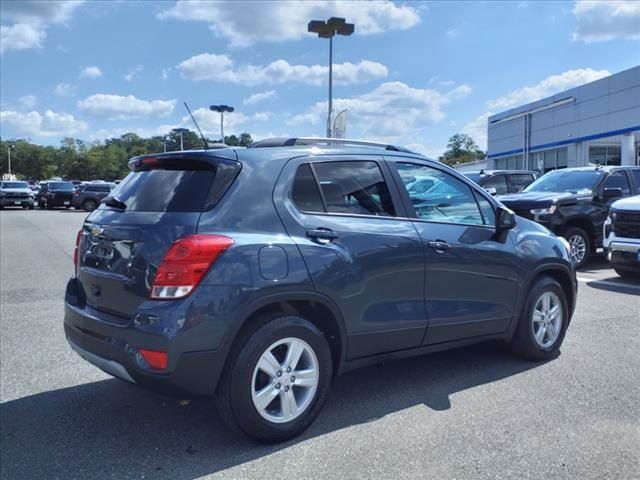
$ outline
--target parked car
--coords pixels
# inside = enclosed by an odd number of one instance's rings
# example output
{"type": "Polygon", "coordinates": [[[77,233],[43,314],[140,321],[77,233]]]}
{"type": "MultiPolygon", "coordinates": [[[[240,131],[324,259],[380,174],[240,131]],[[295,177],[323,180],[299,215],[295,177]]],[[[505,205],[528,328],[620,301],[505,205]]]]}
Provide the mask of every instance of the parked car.
{"type": "Polygon", "coordinates": [[[615,201],[611,206],[608,217],[604,224],[603,236],[604,240],[603,244],[607,260],[611,263],[617,274],[624,278],[640,278],[640,195],[615,201]]]}
{"type": "Polygon", "coordinates": [[[98,183],[96,184],[88,184],[79,186],[73,194],[72,206],[77,209],[81,208],[89,212],[95,210],[98,206],[103,198],[107,196],[115,187],[115,184],[103,183],[98,183]]]}
{"type": "Polygon", "coordinates": [[[583,266],[598,247],[602,246],[603,225],[612,202],[621,197],[626,197],[640,193],[640,167],[598,166],[562,169],[548,172],[526,188],[522,193],[497,197],[503,204],[515,211],[517,215],[537,221],[558,235],[564,236],[572,246],[572,254],[577,267],[583,266]]]}
{"type": "Polygon", "coordinates": [[[183,151],[136,157],[129,161],[130,174],[86,219],[76,241],[75,271],[66,288],[64,329],[71,347],[89,362],[120,379],[188,398],[193,395],[214,396],[223,419],[234,428],[264,443],[283,441],[302,433],[319,414],[335,375],[359,367],[488,340],[503,340],[521,357],[539,361],[553,358],[560,348],[576,304],[576,279],[568,243],[534,222],[517,217],[476,184],[449,167],[398,147],[346,140],[292,139],[261,141],[249,148],[183,151]],[[406,187],[420,177],[433,177],[448,198],[412,195],[406,187]]]}
{"type": "Polygon", "coordinates": [[[19,207],[33,209],[34,207],[34,198],[28,183],[23,181],[2,181],[0,184],[0,209],[7,207],[19,207]]]}
{"type": "Polygon", "coordinates": [[[460,172],[475,182],[493,195],[500,195],[521,192],[538,177],[538,173],[533,171],[511,170],[482,170],[478,171],[460,172]]]}
{"type": "Polygon", "coordinates": [[[50,182],[43,183],[37,197],[38,208],[43,208],[52,209],[56,207],[61,207],[70,208],[75,188],[73,183],[61,181],[50,181],[50,182]]]}

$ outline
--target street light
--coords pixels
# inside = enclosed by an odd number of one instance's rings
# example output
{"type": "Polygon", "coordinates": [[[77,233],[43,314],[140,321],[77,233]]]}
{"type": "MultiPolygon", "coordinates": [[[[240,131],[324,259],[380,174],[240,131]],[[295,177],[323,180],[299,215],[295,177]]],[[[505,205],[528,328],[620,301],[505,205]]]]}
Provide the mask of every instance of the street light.
{"type": "Polygon", "coordinates": [[[184,150],[183,143],[183,133],[185,133],[189,132],[189,130],[185,128],[175,128],[171,130],[173,131],[172,132],[180,134],[180,149],[181,151],[184,150]]]}
{"type": "Polygon", "coordinates": [[[11,150],[14,149],[15,149],[15,145],[10,145],[7,147],[8,157],[8,171],[9,179],[11,179],[11,150]]]}
{"type": "Polygon", "coordinates": [[[221,138],[221,142],[224,143],[224,131],[223,127],[224,117],[224,112],[230,113],[234,111],[234,107],[229,106],[225,105],[210,105],[209,109],[220,113],[220,124],[221,138]]]}
{"type": "Polygon", "coordinates": [[[348,36],[354,33],[354,23],[346,23],[345,18],[331,17],[327,21],[313,20],[308,23],[308,32],[317,34],[319,38],[329,38],[329,98],[327,124],[327,138],[332,137],[331,125],[332,99],[332,40],[335,35],[341,35],[348,36]]]}

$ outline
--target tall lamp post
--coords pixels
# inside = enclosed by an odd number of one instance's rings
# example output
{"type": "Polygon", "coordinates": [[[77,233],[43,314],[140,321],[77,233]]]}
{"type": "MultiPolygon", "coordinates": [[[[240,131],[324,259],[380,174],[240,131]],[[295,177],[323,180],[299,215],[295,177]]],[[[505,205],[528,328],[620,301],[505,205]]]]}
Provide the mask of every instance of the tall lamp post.
{"type": "Polygon", "coordinates": [[[223,125],[224,119],[224,112],[230,113],[234,111],[234,107],[226,105],[210,105],[209,109],[220,113],[220,126],[221,138],[221,142],[224,143],[224,129],[223,125]]]}
{"type": "Polygon", "coordinates": [[[341,35],[348,36],[354,33],[354,23],[346,23],[345,18],[331,17],[326,22],[321,20],[313,20],[308,23],[308,32],[317,34],[319,38],[329,38],[329,98],[327,124],[327,138],[332,137],[331,118],[331,114],[333,109],[332,102],[332,57],[333,55],[332,40],[335,35],[341,35]]]}
{"type": "Polygon", "coordinates": [[[172,131],[176,133],[179,133],[180,137],[180,149],[181,151],[184,150],[183,143],[183,134],[188,132],[189,130],[185,128],[174,128],[172,131]]]}
{"type": "Polygon", "coordinates": [[[10,145],[7,147],[8,157],[8,171],[9,179],[11,179],[11,173],[12,175],[11,168],[11,150],[14,149],[15,149],[15,145],[10,145]]]}

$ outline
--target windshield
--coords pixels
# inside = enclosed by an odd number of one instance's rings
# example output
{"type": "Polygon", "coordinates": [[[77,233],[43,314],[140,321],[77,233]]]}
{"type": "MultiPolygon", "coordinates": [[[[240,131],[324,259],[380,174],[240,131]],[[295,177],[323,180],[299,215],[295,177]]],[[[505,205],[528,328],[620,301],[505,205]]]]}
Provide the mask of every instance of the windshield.
{"type": "Polygon", "coordinates": [[[51,190],[72,191],[76,188],[75,187],[73,183],[69,182],[52,182],[50,183],[49,184],[49,189],[51,190]]]}
{"type": "Polygon", "coordinates": [[[25,182],[2,182],[1,187],[1,188],[6,189],[27,189],[29,185],[25,182]]]}
{"type": "Polygon", "coordinates": [[[604,171],[598,170],[571,171],[563,170],[556,170],[548,173],[538,179],[524,189],[524,192],[565,192],[577,194],[590,193],[605,173],[604,171]]]}

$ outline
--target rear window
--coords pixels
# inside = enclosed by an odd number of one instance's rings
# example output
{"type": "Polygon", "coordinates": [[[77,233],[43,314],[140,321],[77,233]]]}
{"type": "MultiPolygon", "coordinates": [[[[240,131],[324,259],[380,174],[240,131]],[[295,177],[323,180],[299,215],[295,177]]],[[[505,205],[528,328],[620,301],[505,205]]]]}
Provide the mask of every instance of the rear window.
{"type": "Polygon", "coordinates": [[[75,191],[75,187],[73,183],[69,182],[49,182],[48,186],[50,190],[71,191],[75,191]]]}
{"type": "Polygon", "coordinates": [[[126,211],[167,212],[199,212],[213,207],[226,191],[235,178],[240,168],[240,163],[229,161],[222,161],[215,166],[211,165],[208,169],[179,170],[175,168],[175,164],[170,165],[171,169],[156,168],[131,172],[111,193],[109,197],[115,197],[126,205],[126,211]]]}

